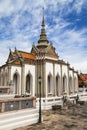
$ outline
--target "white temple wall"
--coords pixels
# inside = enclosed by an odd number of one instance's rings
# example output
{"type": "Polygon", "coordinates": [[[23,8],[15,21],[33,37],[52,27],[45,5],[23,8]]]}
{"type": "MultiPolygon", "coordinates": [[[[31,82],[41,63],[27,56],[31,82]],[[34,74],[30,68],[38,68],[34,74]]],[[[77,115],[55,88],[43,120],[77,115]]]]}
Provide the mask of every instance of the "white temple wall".
{"type": "Polygon", "coordinates": [[[68,76],[68,72],[67,74],[68,70],[68,69],[66,65],[62,65],[62,76],[66,75],[67,78],[68,76]]]}
{"type": "Polygon", "coordinates": [[[25,86],[26,84],[26,76],[30,73],[32,76],[32,81],[33,79],[32,86],[32,96],[35,96],[35,65],[25,65],[25,86]]]}
{"type": "Polygon", "coordinates": [[[59,64],[55,64],[55,77],[58,73],[59,76],[61,76],[61,68],[59,64]]]}
{"type": "Polygon", "coordinates": [[[6,86],[7,84],[8,86],[7,78],[8,80],[8,75],[7,77],[8,71],[8,67],[3,67],[0,72],[0,85],[6,86]]]}
{"type": "Polygon", "coordinates": [[[61,88],[61,68],[60,64],[55,64],[55,79],[57,75],[58,77],[58,86],[56,86],[56,92],[59,97],[61,94],[62,89],[61,88]],[[57,91],[58,91],[58,92],[57,93],[57,91]]]}
{"type": "Polygon", "coordinates": [[[2,70],[1,68],[0,75],[0,86],[2,86],[2,70]]]}
{"type": "MultiPolygon", "coordinates": [[[[25,69],[24,67],[25,71],[25,75],[24,73],[25,77],[24,75],[24,82],[25,80],[24,84],[25,90],[24,88],[26,94],[26,78],[27,74],[29,74],[30,73],[32,77],[33,81],[32,79],[33,83],[32,81],[32,91],[31,95],[34,96],[35,94],[35,66],[33,65],[25,65],[25,69]]],[[[20,78],[19,85],[19,94],[21,94],[21,88],[22,90],[21,85],[21,67],[13,66],[11,68],[11,80],[13,80],[13,77],[15,73],[19,74],[20,78]]]]}
{"type": "MultiPolygon", "coordinates": [[[[74,89],[75,89],[76,92],[78,89],[78,78],[77,74],[78,73],[74,74],[73,70],[69,70],[68,66],[66,65],[62,65],[62,81],[64,76],[66,77],[66,84],[65,93],[69,94],[70,92],[70,90],[69,86],[70,88],[69,84],[70,80],[69,82],[70,75],[72,79],[72,85],[71,88],[72,86],[72,91],[71,92],[74,93],[74,89]],[[75,88],[74,87],[74,78],[76,77],[76,80],[75,83],[76,81],[75,85],[76,83],[75,88]]],[[[53,77],[53,64],[51,63],[46,63],[46,91],[47,93],[47,88],[48,86],[47,81],[47,77],[50,73],[53,77]]],[[[55,64],[55,78],[57,74],[60,76],[60,80],[61,78],[61,68],[60,64],[55,64]]],[[[61,89],[61,86],[59,91],[63,91],[61,89]]],[[[64,85],[60,83],[60,86],[64,85]]]]}
{"type": "MultiPolygon", "coordinates": [[[[48,83],[47,79],[49,74],[51,74],[52,76],[52,80],[53,80],[53,64],[51,63],[46,63],[46,98],[48,95],[48,83]]],[[[52,93],[49,94],[53,94],[53,92],[52,90],[52,93]]],[[[52,86],[53,87],[53,83],[52,86]]],[[[51,89],[53,90],[53,88],[51,89]]],[[[53,82],[53,81],[52,81],[52,82],[53,82]]]]}
{"type": "Polygon", "coordinates": [[[11,79],[13,82],[13,77],[16,72],[19,76],[19,83],[18,94],[21,94],[21,67],[16,66],[12,66],[11,69],[11,79]]]}
{"type": "Polygon", "coordinates": [[[68,71],[68,66],[66,65],[62,65],[62,79],[65,75],[66,79],[66,84],[65,93],[69,94],[69,85],[68,87],[69,84],[69,80],[68,73],[69,69],[68,71]]]}
{"type": "Polygon", "coordinates": [[[5,77],[5,81],[4,85],[7,86],[8,84],[8,67],[6,65],[5,70],[5,75],[4,79],[5,77]]]}
{"type": "Polygon", "coordinates": [[[75,92],[78,92],[78,74],[74,72],[74,86],[75,88],[74,87],[75,92]]]}
{"type": "Polygon", "coordinates": [[[73,71],[71,70],[69,70],[69,78],[70,76],[73,77],[73,71]]]}
{"type": "Polygon", "coordinates": [[[1,85],[1,72],[0,74],[0,87],[1,85]]]}
{"type": "Polygon", "coordinates": [[[3,83],[3,69],[1,69],[0,74],[0,84],[2,87],[3,83]]]}
{"type": "Polygon", "coordinates": [[[18,73],[20,76],[21,78],[21,67],[15,66],[11,66],[11,80],[13,80],[13,77],[15,73],[18,73]]]}
{"type": "Polygon", "coordinates": [[[70,93],[74,93],[74,75],[73,70],[69,70],[69,88],[70,93]],[[70,80],[72,80],[72,84],[71,86],[71,81],[70,80]]]}

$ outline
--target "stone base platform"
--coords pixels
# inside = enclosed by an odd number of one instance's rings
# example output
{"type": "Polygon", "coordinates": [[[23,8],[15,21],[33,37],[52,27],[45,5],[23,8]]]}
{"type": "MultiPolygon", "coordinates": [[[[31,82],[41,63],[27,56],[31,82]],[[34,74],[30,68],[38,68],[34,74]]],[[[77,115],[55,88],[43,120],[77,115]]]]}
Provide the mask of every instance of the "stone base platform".
{"type": "Polygon", "coordinates": [[[24,126],[33,124],[38,123],[39,113],[38,114],[38,109],[34,108],[31,109],[21,110],[9,112],[3,113],[0,114],[0,130],[12,130],[19,127],[24,127],[24,126]]]}

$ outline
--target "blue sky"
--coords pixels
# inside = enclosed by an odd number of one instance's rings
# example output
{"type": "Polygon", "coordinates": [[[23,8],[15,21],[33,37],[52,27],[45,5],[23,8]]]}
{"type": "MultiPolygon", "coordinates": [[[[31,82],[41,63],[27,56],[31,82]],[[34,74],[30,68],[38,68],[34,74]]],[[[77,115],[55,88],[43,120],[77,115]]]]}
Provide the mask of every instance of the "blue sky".
{"type": "Polygon", "coordinates": [[[42,10],[43,4],[45,9],[44,13],[45,15],[45,19],[46,31],[48,39],[55,47],[58,54],[60,58],[67,62],[67,60],[70,64],[72,68],[73,67],[80,72],[87,73],[87,0],[0,0],[0,65],[5,64],[7,58],[9,53],[9,49],[10,47],[13,51],[16,46],[17,49],[29,52],[34,42],[36,45],[39,38],[41,29],[42,14],[42,10]]]}

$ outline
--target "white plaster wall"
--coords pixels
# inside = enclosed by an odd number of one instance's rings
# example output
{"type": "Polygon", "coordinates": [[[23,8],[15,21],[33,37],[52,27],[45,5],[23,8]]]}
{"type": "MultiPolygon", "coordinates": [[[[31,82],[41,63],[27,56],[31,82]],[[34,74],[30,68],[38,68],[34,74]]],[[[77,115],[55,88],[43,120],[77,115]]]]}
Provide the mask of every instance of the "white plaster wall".
{"type": "MultiPolygon", "coordinates": [[[[61,67],[60,64],[55,64],[55,79],[57,75],[60,77],[60,83],[58,84],[59,86],[58,86],[58,94],[61,95],[61,91],[63,90],[61,89],[61,67]]],[[[55,86],[56,87],[56,86],[55,86]]],[[[57,89],[57,88],[56,89],[57,89]]],[[[57,91],[57,90],[56,91],[57,91]]]]}
{"type": "Polygon", "coordinates": [[[4,84],[5,86],[8,85],[8,81],[7,83],[8,79],[8,67],[6,65],[4,72],[4,84]]]}
{"type": "Polygon", "coordinates": [[[0,79],[0,85],[4,85],[4,86],[8,85],[7,82],[7,77],[8,79],[7,75],[8,71],[8,67],[6,67],[8,66],[4,67],[1,69],[0,76],[1,74],[0,79]]]}
{"type": "Polygon", "coordinates": [[[69,78],[71,76],[73,79],[73,71],[71,70],[69,70],[69,78]]]}
{"type": "Polygon", "coordinates": [[[78,77],[77,73],[74,72],[74,77],[78,78],[76,77],[78,77]]]}
{"type": "Polygon", "coordinates": [[[13,66],[11,68],[11,80],[13,80],[13,75],[17,72],[20,76],[21,78],[21,67],[13,66]]]}
{"type": "MultiPolygon", "coordinates": [[[[31,75],[32,75],[32,78],[33,78],[33,83],[32,83],[32,96],[35,96],[35,65],[25,65],[25,80],[26,80],[26,76],[27,76],[27,74],[30,72],[31,75]]],[[[25,82],[26,82],[26,81],[25,82]]]]}
{"type": "Polygon", "coordinates": [[[55,64],[55,77],[58,73],[59,76],[61,76],[61,68],[59,64],[55,64]]]}
{"type": "MultiPolygon", "coordinates": [[[[72,91],[74,94],[74,82],[73,71],[71,70],[69,70],[69,81],[71,76],[72,80],[72,88],[69,88],[71,93],[72,91]]],[[[70,87],[70,83],[69,86],[70,87]]]]}
{"type": "Polygon", "coordinates": [[[3,67],[1,70],[1,85],[0,83],[1,87],[3,84],[2,79],[3,81],[3,67]]]}
{"type": "Polygon", "coordinates": [[[62,65],[62,79],[64,75],[66,76],[67,80],[67,84],[65,90],[65,91],[68,95],[69,92],[69,88],[68,83],[69,82],[68,75],[68,69],[67,65],[62,65]]]}
{"type": "Polygon", "coordinates": [[[47,61],[46,66],[46,81],[45,79],[46,83],[46,98],[48,93],[47,90],[47,77],[49,74],[50,72],[51,74],[53,79],[53,64],[52,63],[48,63],[47,61]]]}
{"type": "Polygon", "coordinates": [[[0,69],[0,87],[2,84],[2,73],[0,69]]]}
{"type": "Polygon", "coordinates": [[[8,70],[8,66],[6,66],[5,69],[6,73],[8,70]]]}
{"type": "Polygon", "coordinates": [[[78,77],[77,73],[74,73],[74,79],[76,76],[76,82],[75,91],[79,92],[78,91],[78,77]]]}
{"type": "Polygon", "coordinates": [[[21,94],[21,67],[16,66],[12,66],[11,69],[11,79],[13,82],[13,77],[16,72],[18,73],[20,77],[19,88],[19,94],[21,94]]]}
{"type": "Polygon", "coordinates": [[[66,65],[62,65],[62,76],[66,75],[67,78],[68,74],[68,72],[67,74],[68,70],[68,67],[66,65]]]}
{"type": "Polygon", "coordinates": [[[0,73],[0,87],[1,85],[1,71],[0,73]]]}

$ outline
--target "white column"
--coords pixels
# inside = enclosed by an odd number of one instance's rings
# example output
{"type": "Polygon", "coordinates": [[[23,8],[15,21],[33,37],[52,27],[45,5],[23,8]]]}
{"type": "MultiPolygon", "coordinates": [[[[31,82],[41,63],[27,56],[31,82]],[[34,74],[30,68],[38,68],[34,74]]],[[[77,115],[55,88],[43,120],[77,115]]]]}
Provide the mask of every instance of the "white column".
{"type": "Polygon", "coordinates": [[[70,88],[69,83],[69,65],[67,63],[67,95],[69,95],[69,86],[70,88]]]}
{"type": "Polygon", "coordinates": [[[61,75],[60,78],[60,89],[59,87],[60,91],[59,89],[61,96],[63,93],[63,83],[62,70],[62,63],[60,66],[61,75]]]}
{"type": "Polygon", "coordinates": [[[8,86],[11,80],[11,65],[8,65],[8,86]]]}
{"type": "Polygon", "coordinates": [[[53,87],[52,85],[53,89],[53,96],[56,96],[56,85],[55,72],[55,64],[53,62],[53,87]]]}
{"type": "Polygon", "coordinates": [[[25,66],[26,65],[22,64],[21,69],[21,94],[25,94],[25,66]]]}

